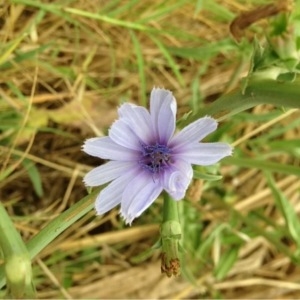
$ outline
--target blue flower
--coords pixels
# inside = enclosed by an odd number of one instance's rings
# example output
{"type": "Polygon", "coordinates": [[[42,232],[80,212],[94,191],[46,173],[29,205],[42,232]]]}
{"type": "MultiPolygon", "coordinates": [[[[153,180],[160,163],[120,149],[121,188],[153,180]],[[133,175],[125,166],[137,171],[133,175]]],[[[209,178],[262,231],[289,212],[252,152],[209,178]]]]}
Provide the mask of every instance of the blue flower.
{"type": "Polygon", "coordinates": [[[84,183],[88,186],[97,186],[109,183],[96,198],[95,207],[97,214],[103,214],[120,204],[121,206],[120,213],[128,225],[149,207],[164,189],[175,201],[183,198],[193,176],[192,164],[204,166],[214,164],[223,158],[232,154],[232,148],[228,144],[219,142],[213,143],[204,143],[198,142],[217,129],[217,121],[210,117],[204,117],[188,125],[179,132],[175,133],[175,128],[177,105],[175,99],[170,91],[158,88],[154,88],[151,93],[150,100],[150,111],[142,107],[127,103],[120,106],[118,110],[119,118],[111,126],[108,136],[93,138],[86,140],[83,146],[83,151],[90,155],[98,157],[109,161],[102,165],[91,170],[84,178],[84,183]]]}

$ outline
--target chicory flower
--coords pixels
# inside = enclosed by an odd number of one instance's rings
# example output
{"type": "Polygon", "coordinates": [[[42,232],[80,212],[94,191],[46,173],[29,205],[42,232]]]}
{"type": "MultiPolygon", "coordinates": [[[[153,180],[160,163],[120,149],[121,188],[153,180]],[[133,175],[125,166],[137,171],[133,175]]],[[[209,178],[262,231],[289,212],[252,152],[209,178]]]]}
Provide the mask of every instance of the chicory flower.
{"type": "Polygon", "coordinates": [[[95,207],[97,214],[103,214],[120,204],[120,213],[128,225],[146,210],[164,190],[175,200],[183,199],[193,176],[192,164],[204,166],[214,164],[223,158],[232,154],[232,148],[228,144],[219,142],[211,143],[204,143],[198,142],[217,129],[217,121],[207,116],[188,125],[179,132],[175,133],[177,104],[175,99],[170,91],[158,88],[154,88],[151,93],[150,100],[150,111],[143,107],[127,103],[120,106],[118,110],[119,118],[112,125],[107,136],[87,139],[82,148],[87,154],[108,160],[105,164],[93,169],[84,176],[84,183],[88,186],[97,186],[109,183],[96,198],[95,207]]]}

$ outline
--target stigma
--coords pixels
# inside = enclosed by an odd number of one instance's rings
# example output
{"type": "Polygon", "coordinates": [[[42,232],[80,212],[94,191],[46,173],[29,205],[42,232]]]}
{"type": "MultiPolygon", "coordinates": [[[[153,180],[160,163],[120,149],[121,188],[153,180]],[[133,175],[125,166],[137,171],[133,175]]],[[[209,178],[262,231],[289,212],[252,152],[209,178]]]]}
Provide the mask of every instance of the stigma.
{"type": "Polygon", "coordinates": [[[139,160],[139,164],[143,167],[141,168],[148,170],[150,173],[155,174],[159,173],[163,170],[168,167],[170,162],[171,152],[169,148],[167,146],[158,144],[157,143],[153,145],[146,145],[142,143],[141,144],[141,159],[139,160]]]}

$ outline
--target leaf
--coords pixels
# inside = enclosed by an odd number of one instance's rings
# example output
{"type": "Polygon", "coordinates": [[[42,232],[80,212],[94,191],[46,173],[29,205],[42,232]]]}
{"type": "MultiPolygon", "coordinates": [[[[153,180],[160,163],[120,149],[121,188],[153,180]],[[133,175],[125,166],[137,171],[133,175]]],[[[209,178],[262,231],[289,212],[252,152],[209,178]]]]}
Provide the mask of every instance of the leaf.
{"type": "Polygon", "coordinates": [[[232,165],[249,168],[256,168],[262,170],[269,171],[286,174],[291,175],[295,175],[300,177],[300,168],[296,166],[290,165],[286,165],[279,163],[272,162],[260,159],[246,158],[231,157],[227,157],[222,160],[222,164],[227,165],[232,165]]]}
{"type": "Polygon", "coordinates": [[[286,197],[277,186],[275,181],[270,173],[266,173],[266,178],[267,176],[268,183],[272,191],[274,197],[275,203],[278,209],[284,217],[287,228],[293,240],[297,243],[298,247],[300,247],[300,224],[299,219],[295,210],[291,203],[290,203],[286,197]]]}
{"type": "Polygon", "coordinates": [[[28,159],[24,159],[22,162],[23,165],[27,171],[30,179],[33,185],[35,193],[40,197],[42,197],[44,193],[43,194],[43,189],[42,184],[41,177],[37,167],[36,166],[32,161],[28,159]]]}
{"type": "Polygon", "coordinates": [[[143,106],[147,106],[146,91],[146,85],[145,66],[142,52],[142,48],[140,43],[135,33],[131,29],[130,34],[133,43],[134,49],[136,54],[138,71],[140,80],[140,85],[141,103],[143,106]]]}
{"type": "Polygon", "coordinates": [[[222,176],[221,175],[205,174],[201,172],[194,170],[194,174],[193,177],[197,179],[201,179],[209,181],[216,181],[222,179],[222,176]]]}
{"type": "Polygon", "coordinates": [[[176,56],[188,59],[193,59],[197,60],[204,61],[220,53],[220,52],[225,53],[227,53],[236,49],[237,47],[232,41],[231,39],[225,39],[220,41],[214,42],[213,42],[208,45],[201,46],[197,48],[193,47],[194,48],[188,47],[167,47],[167,50],[172,54],[176,56]]]}
{"type": "Polygon", "coordinates": [[[222,96],[211,104],[205,107],[194,114],[189,115],[187,119],[182,121],[181,127],[183,127],[200,118],[206,115],[212,116],[220,121],[228,118],[233,115],[251,108],[260,104],[270,104],[278,107],[282,107],[300,108],[300,78],[298,78],[292,82],[281,82],[269,79],[249,79],[246,88],[238,88],[222,96]]]}
{"type": "Polygon", "coordinates": [[[153,41],[157,46],[167,61],[169,65],[177,79],[181,86],[185,86],[185,81],[180,72],[180,69],[178,65],[174,59],[173,58],[168,48],[166,48],[164,44],[158,39],[153,35],[149,36],[151,37],[153,41]]]}
{"type": "Polygon", "coordinates": [[[226,252],[222,256],[215,270],[215,275],[216,279],[220,280],[224,278],[228,273],[229,272],[236,261],[238,257],[238,253],[239,247],[232,247],[226,252]]]}

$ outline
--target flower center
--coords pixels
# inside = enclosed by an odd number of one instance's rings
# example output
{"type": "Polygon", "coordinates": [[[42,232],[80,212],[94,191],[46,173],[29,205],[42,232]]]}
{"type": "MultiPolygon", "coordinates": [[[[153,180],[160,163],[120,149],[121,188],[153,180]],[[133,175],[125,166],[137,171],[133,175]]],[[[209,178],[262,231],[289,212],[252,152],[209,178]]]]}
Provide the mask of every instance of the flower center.
{"type": "Polygon", "coordinates": [[[167,167],[170,160],[170,150],[167,146],[158,144],[152,145],[146,145],[142,143],[141,144],[142,149],[141,154],[141,159],[139,160],[139,164],[145,169],[151,172],[152,173],[159,173],[159,172],[167,167]]]}

